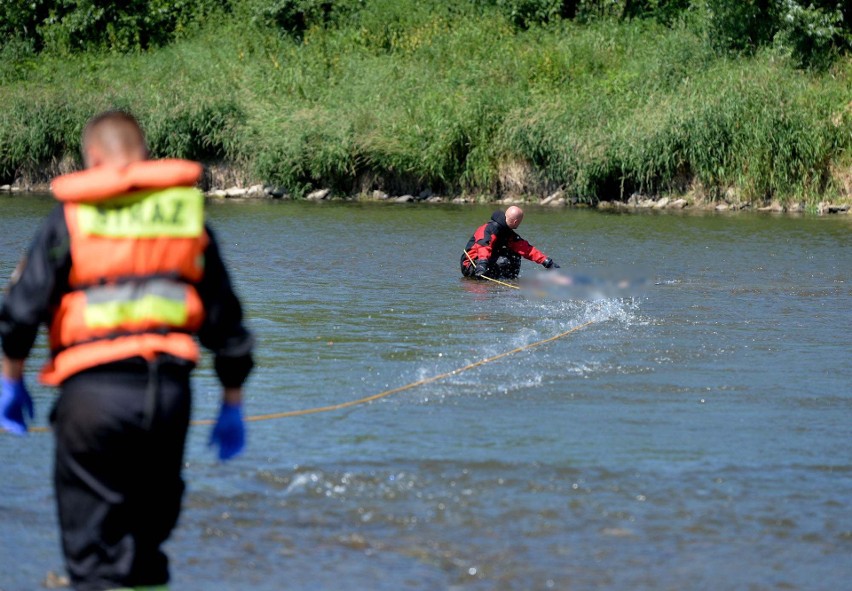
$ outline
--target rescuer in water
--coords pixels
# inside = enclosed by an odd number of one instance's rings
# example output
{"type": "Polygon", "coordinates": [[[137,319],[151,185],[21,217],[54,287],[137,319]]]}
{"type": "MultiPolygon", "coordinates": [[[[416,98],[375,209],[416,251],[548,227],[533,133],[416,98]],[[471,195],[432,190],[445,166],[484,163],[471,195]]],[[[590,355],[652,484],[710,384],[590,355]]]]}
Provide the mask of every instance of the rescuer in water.
{"type": "Polygon", "coordinates": [[[493,279],[514,279],[518,276],[522,257],[542,265],[546,269],[560,268],[553,260],[524,240],[515,231],[523,220],[524,212],[520,207],[510,206],[505,212],[497,211],[492,214],[491,220],[478,228],[468,242],[461,257],[461,271],[463,276],[474,278],[487,277],[493,279]]]}
{"type": "Polygon", "coordinates": [[[223,389],[221,407],[209,441],[223,461],[241,452],[245,438],[242,410],[242,387],[252,368],[252,337],[243,324],[243,314],[212,233],[205,223],[203,195],[195,186],[203,170],[198,163],[181,160],[148,160],[146,142],[137,121],[125,112],[111,111],[92,118],[83,131],[82,148],[85,170],[54,178],[52,191],[60,203],[43,224],[11,280],[0,314],[3,355],[0,400],[0,427],[14,433],[25,433],[34,406],[24,382],[24,364],[43,320],[49,325],[50,358],[40,377],[45,384],[59,387],[59,396],[49,417],[55,437],[54,482],[64,556],[72,587],[80,591],[135,588],[165,589],[169,579],[168,560],[161,547],[177,523],[184,487],[181,473],[191,405],[190,374],[200,355],[193,335],[215,355],[214,367],[223,389]]]}

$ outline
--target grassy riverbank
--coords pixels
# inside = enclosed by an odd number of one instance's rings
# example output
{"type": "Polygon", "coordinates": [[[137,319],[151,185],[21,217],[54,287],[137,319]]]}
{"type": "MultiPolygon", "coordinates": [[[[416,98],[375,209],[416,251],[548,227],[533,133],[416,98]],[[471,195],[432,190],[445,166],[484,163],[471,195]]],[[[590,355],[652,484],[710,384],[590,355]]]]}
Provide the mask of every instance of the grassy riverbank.
{"type": "Polygon", "coordinates": [[[239,180],[279,185],[294,193],[327,186],[344,195],[378,189],[394,193],[432,191],[445,194],[548,194],[561,187],[569,198],[587,202],[644,194],[690,193],[698,197],[753,202],[850,202],[852,194],[852,60],[844,56],[823,72],[802,70],[778,48],[759,50],[751,56],[720,55],[700,26],[643,20],[576,22],[567,19],[525,29],[489,4],[377,0],[325,25],[315,24],[296,34],[284,34],[268,22],[239,11],[208,18],[196,32],[167,46],[136,54],[96,53],[21,55],[6,47],[0,67],[0,183],[41,178],[76,164],[79,131],[89,115],[109,107],[129,108],[143,120],[154,153],[228,164],[239,180]]]}

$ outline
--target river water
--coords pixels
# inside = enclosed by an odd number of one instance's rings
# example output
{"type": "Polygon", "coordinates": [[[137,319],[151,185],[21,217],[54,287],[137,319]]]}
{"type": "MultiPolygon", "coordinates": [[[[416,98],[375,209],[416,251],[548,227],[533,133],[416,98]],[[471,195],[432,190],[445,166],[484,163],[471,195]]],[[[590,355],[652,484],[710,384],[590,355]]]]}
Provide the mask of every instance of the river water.
{"type": "MultiPolygon", "coordinates": [[[[209,426],[192,427],[186,460],[187,495],[181,521],[169,544],[174,590],[520,590],[844,589],[852,577],[852,216],[792,218],[753,214],[621,214],[529,208],[520,233],[555,259],[566,273],[608,279],[629,271],[648,280],[642,288],[578,291],[536,282],[549,276],[527,261],[522,267],[523,290],[460,280],[457,261],[470,234],[492,211],[479,206],[266,202],[210,204],[209,213],[258,340],[257,367],[247,386],[247,414],[258,415],[343,403],[421,380],[587,325],[561,338],[434,382],[347,409],[250,423],[246,453],[223,465],[206,446],[209,426]]],[[[63,573],[50,481],[52,437],[44,432],[22,439],[0,434],[0,590],[25,591],[41,588],[48,572],[63,573]]],[[[51,203],[45,198],[0,197],[0,274],[7,277],[51,203]]],[[[196,371],[194,419],[213,418],[219,394],[209,359],[196,371]]],[[[45,425],[53,394],[30,377],[39,425],[45,425]]],[[[45,357],[41,338],[30,371],[45,357]]]]}

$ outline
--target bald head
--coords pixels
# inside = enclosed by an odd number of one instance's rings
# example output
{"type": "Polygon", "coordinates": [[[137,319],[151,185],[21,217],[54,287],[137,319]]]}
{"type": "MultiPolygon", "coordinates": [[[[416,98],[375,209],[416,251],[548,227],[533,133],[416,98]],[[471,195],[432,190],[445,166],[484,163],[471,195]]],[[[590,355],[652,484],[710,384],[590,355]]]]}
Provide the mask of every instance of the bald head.
{"type": "Polygon", "coordinates": [[[513,230],[519,227],[523,219],[524,213],[520,207],[516,206],[511,206],[505,211],[506,222],[509,228],[513,230]]]}
{"type": "Polygon", "coordinates": [[[134,117],[122,111],[108,111],[92,118],[85,127],[82,136],[82,149],[85,168],[104,165],[116,167],[124,167],[131,163],[147,159],[148,151],[142,130],[134,117]]]}

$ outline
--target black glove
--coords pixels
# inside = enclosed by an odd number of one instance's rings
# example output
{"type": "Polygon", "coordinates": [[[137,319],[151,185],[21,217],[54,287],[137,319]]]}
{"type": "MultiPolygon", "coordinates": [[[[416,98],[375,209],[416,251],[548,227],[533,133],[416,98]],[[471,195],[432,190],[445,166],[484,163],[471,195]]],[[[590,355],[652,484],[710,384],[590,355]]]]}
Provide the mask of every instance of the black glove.
{"type": "Polygon", "coordinates": [[[553,261],[549,256],[542,264],[542,266],[546,269],[552,269],[550,268],[557,269],[561,267],[553,261]]]}
{"type": "Polygon", "coordinates": [[[487,273],[487,260],[481,259],[476,262],[474,273],[475,277],[481,277],[487,273]]]}

